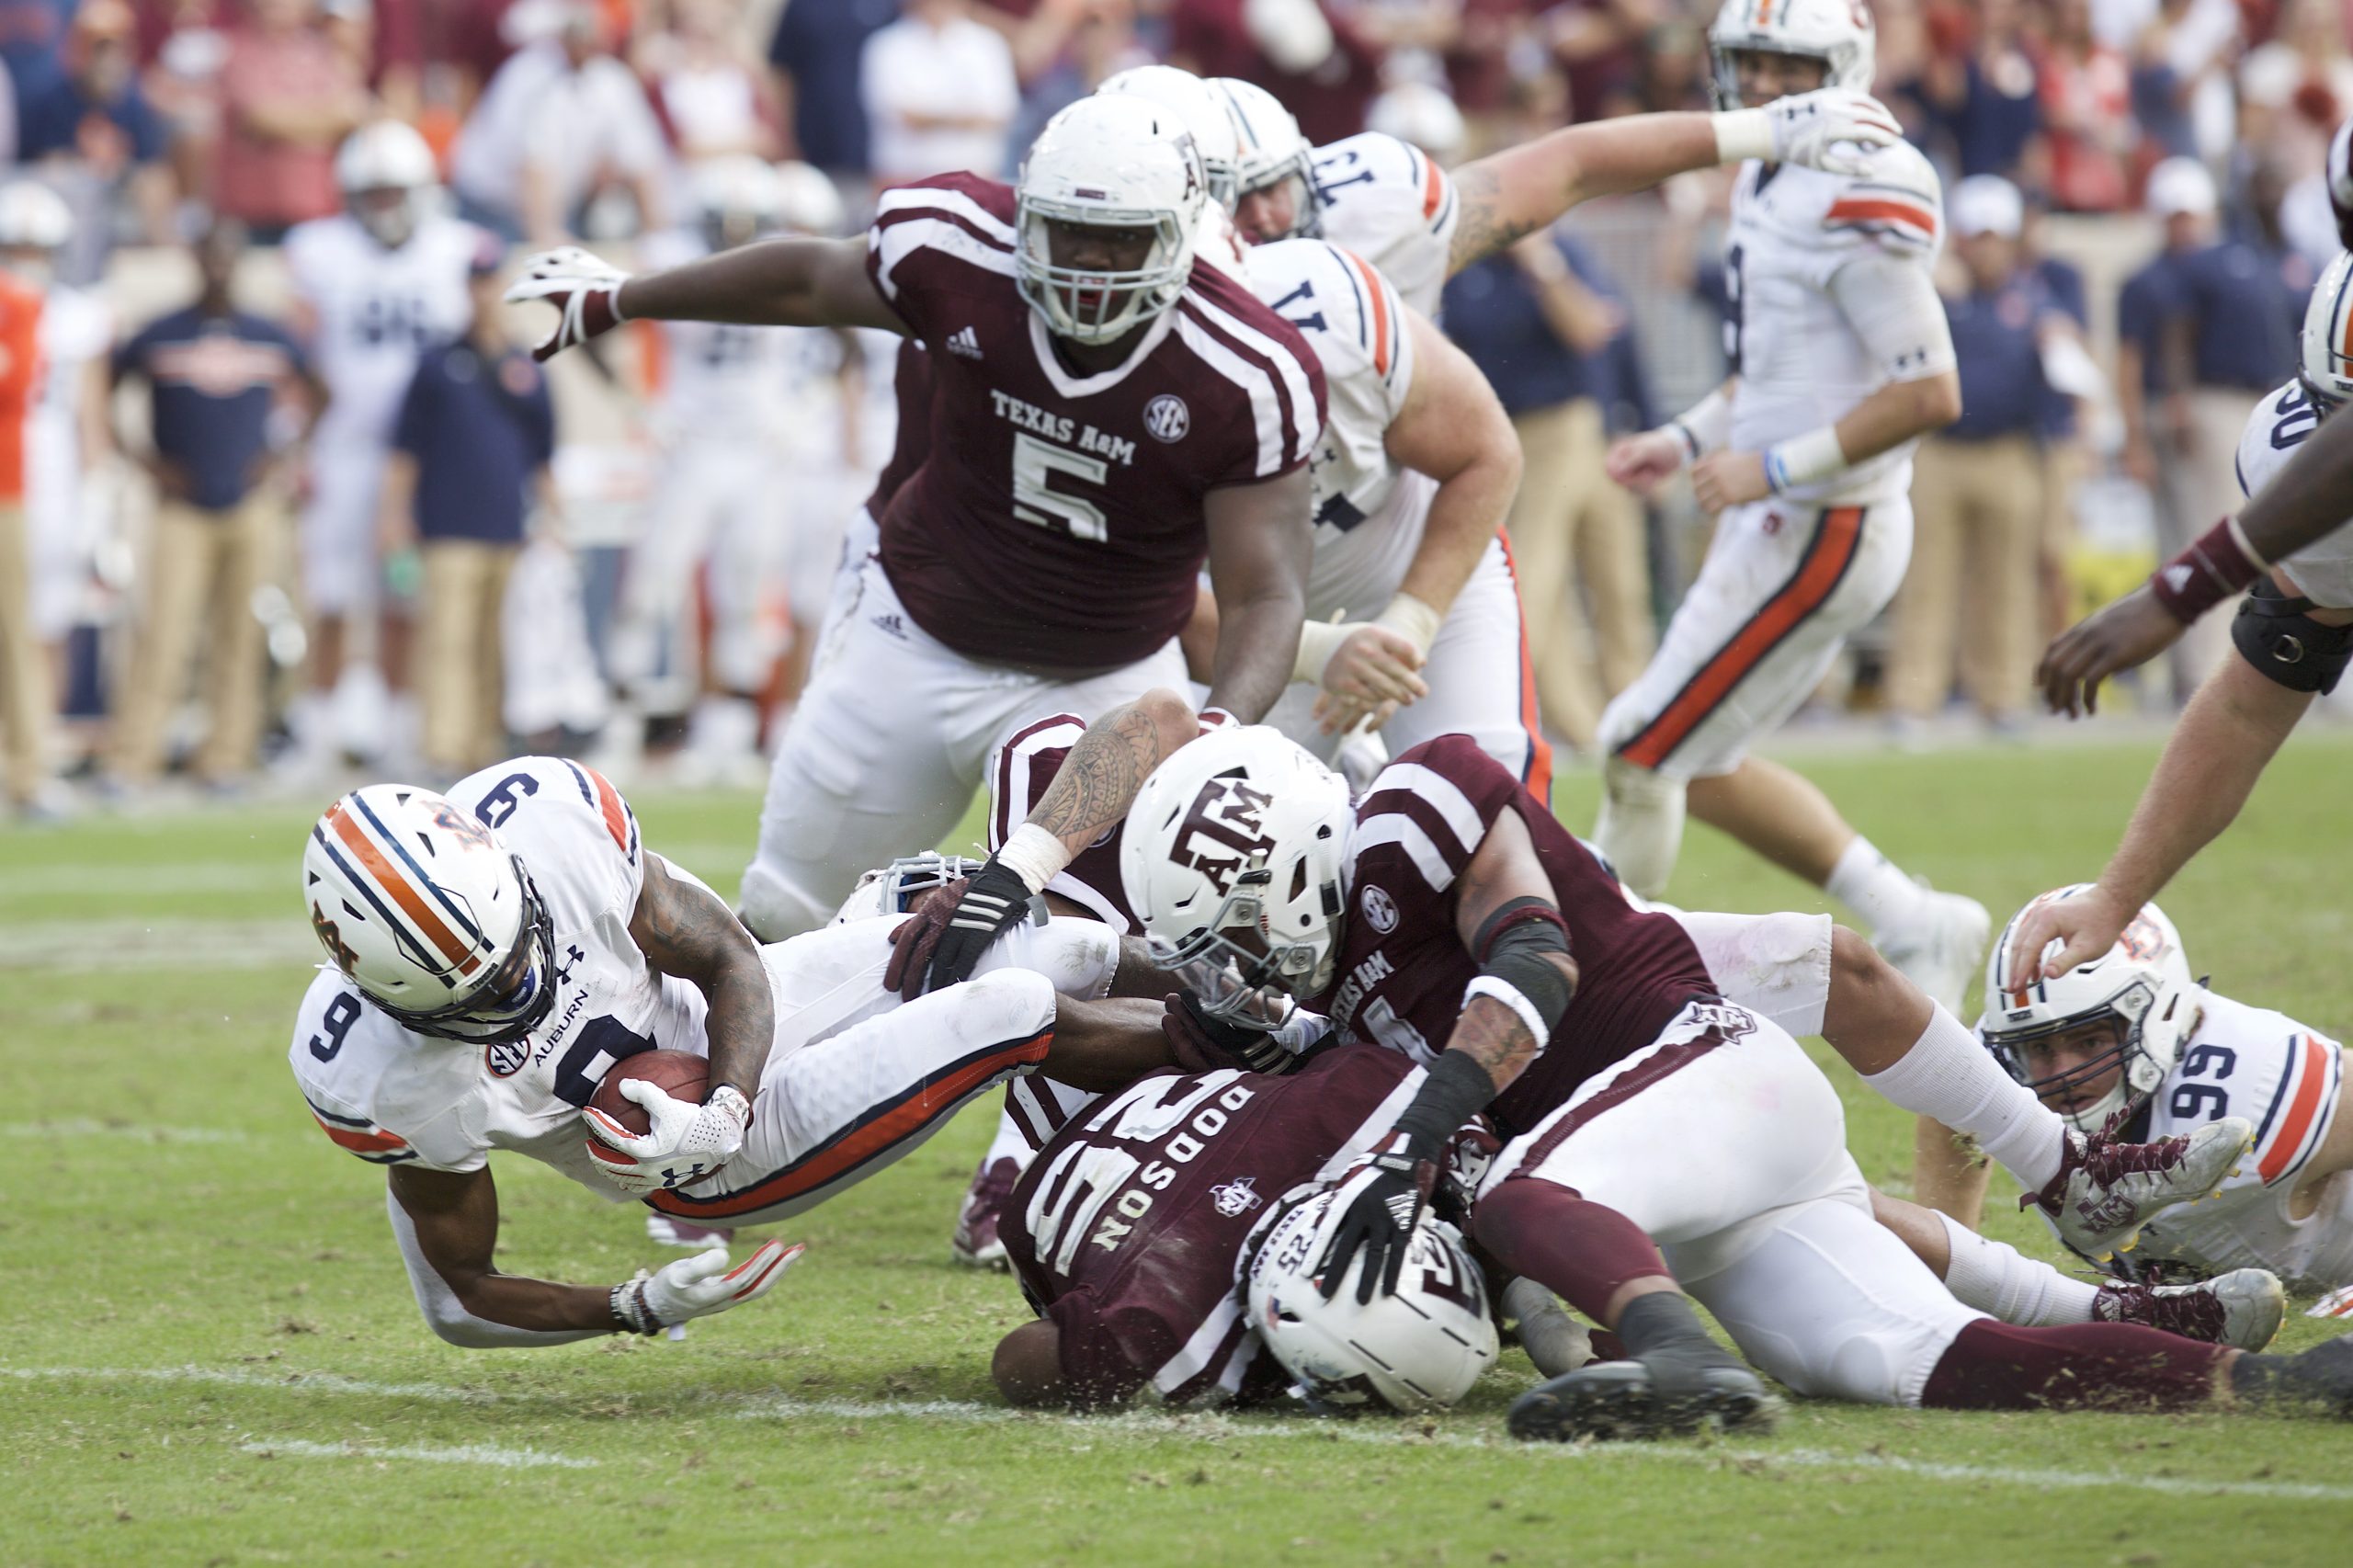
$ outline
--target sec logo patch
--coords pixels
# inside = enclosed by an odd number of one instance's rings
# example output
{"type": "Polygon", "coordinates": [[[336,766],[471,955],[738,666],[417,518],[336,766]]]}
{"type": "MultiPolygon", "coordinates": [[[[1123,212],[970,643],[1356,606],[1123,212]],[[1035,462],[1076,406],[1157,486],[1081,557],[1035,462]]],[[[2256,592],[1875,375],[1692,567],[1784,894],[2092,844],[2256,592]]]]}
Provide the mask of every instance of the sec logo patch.
{"type": "Polygon", "coordinates": [[[488,1043],[485,1050],[485,1067],[495,1077],[503,1078],[511,1076],[527,1064],[530,1057],[530,1043],[526,1039],[488,1043]]]}
{"type": "Polygon", "coordinates": [[[1364,888],[1360,899],[1360,907],[1366,919],[1377,932],[1385,935],[1393,931],[1398,924],[1398,910],[1392,898],[1379,886],[1368,883],[1364,888]]]}
{"type": "Polygon", "coordinates": [[[1174,443],[1183,438],[1189,431],[1189,410],[1184,400],[1174,394],[1164,393],[1154,397],[1145,407],[1143,420],[1147,435],[1164,443],[1174,443]]]}

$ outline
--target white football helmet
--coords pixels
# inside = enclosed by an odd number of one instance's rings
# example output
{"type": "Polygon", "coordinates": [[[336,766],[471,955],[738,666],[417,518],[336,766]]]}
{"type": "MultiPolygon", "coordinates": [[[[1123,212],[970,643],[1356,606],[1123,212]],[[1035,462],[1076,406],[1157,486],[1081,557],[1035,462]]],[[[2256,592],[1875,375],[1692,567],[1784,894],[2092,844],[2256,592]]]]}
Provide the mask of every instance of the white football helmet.
{"type": "Polygon", "coordinates": [[[2322,273],[2310,298],[2301,331],[2300,380],[2316,407],[2325,414],[2353,396],[2353,253],[2340,253],[2322,273]]]}
{"type": "MultiPolygon", "coordinates": [[[[1327,1301],[1320,1287],[1317,1268],[1346,1210],[1345,1185],[1321,1190],[1279,1216],[1249,1262],[1245,1286],[1249,1324],[1309,1399],[1323,1406],[1343,1408],[1381,1403],[1406,1414],[1443,1409],[1460,1400],[1495,1360],[1499,1344],[1483,1276],[1452,1225],[1426,1212],[1410,1245],[1395,1292],[1359,1306],[1348,1279],[1327,1301]]],[[[1367,1264],[1361,1253],[1350,1265],[1349,1279],[1367,1264]]]]}
{"type": "Polygon", "coordinates": [[[2007,960],[2012,936],[2027,915],[2041,904],[2085,891],[2087,884],[2076,884],[2040,895],[2015,915],[1994,942],[1988,960],[1984,1014],[1977,1028],[1986,1046],[2018,1080],[2039,1095],[2090,1083],[2121,1063],[2117,1082],[2094,1104],[2067,1115],[2080,1129],[2096,1132],[2112,1114],[2137,1105],[2156,1091],[2175,1063],[2199,1011],[2200,994],[2174,926],[2154,903],[2145,904],[2109,952],[2052,981],[2040,978],[2039,965],[2048,952],[2029,955],[2030,975],[2013,974],[2007,960]],[[2114,1047],[2071,1069],[2039,1079],[2030,1076],[2023,1050],[2034,1041],[2107,1018],[2116,1022],[2114,1047]]]}
{"type": "Polygon", "coordinates": [[[776,165],[775,174],[779,222],[784,229],[797,234],[829,236],[840,234],[847,217],[837,187],[820,170],[803,162],[788,160],[776,165]]]}
{"type": "Polygon", "coordinates": [[[713,254],[743,245],[775,231],[781,219],[781,200],[776,171],[766,162],[751,154],[732,154],[707,159],[692,167],[689,196],[702,235],[713,254]]]}
{"type": "Polygon", "coordinates": [[[1253,83],[1239,78],[1219,77],[1211,81],[1224,96],[1241,141],[1236,170],[1236,199],[1295,177],[1299,183],[1294,210],[1297,215],[1289,237],[1315,237],[1320,232],[1321,197],[1312,175],[1313,148],[1294,117],[1272,94],[1253,83]]]}
{"type": "Polygon", "coordinates": [[[865,871],[830,924],[842,925],[864,919],[907,914],[913,900],[923,893],[973,874],[984,862],[946,855],[935,850],[892,860],[887,867],[865,871]]]}
{"type": "Polygon", "coordinates": [[[1090,345],[1112,341],[1172,307],[1189,278],[1197,232],[1207,198],[1205,171],[1188,131],[1170,135],[1171,111],[1131,96],[1082,97],[1052,116],[1029,150],[1017,178],[1016,278],[1020,293],[1057,335],[1090,345]],[[1140,264],[1130,269],[1085,268],[1054,261],[1051,233],[1057,225],[1147,231],[1151,242],[1140,264]]]}
{"type": "Polygon", "coordinates": [[[354,218],[384,246],[396,249],[406,243],[425,217],[438,182],[438,165],[430,147],[415,129],[398,120],[381,120],[360,127],[345,139],[336,154],[335,171],[337,187],[354,218]]]}
{"type": "Polygon", "coordinates": [[[1720,107],[1730,110],[1743,107],[1733,56],[1744,51],[1800,56],[1822,60],[1826,67],[1822,86],[1840,86],[1869,94],[1875,77],[1875,24],[1863,0],[1725,0],[1708,33],[1715,97],[1720,107]]]}
{"type": "Polygon", "coordinates": [[[1238,169],[1240,137],[1225,96],[1202,78],[1178,67],[1153,63],[1122,71],[1105,79],[1097,90],[1099,94],[1134,97],[1173,112],[1192,136],[1203,164],[1211,199],[1231,214],[1239,197],[1238,169]]]}
{"type": "Polygon", "coordinates": [[[21,178],[0,187],[0,249],[52,252],[66,244],[72,238],[74,224],[72,211],[63,199],[48,186],[21,178]]]}
{"type": "Polygon", "coordinates": [[[1122,885],[1158,963],[1184,981],[1210,1015],[1260,1030],[1279,1028],[1291,1015],[1290,997],[1312,997],[1329,985],[1337,956],[1342,912],[1341,868],[1352,811],[1347,783],[1302,748],[1268,726],[1220,729],[1180,748],[1145,780],[1127,817],[1120,854],[1122,885]]]}
{"type": "Polygon", "coordinates": [[[388,1016],[415,1032],[474,1044],[518,1040],[548,1015],[557,989],[549,977],[552,924],[525,867],[492,830],[441,795],[413,786],[386,784],[366,787],[337,801],[313,825],[303,858],[303,891],[313,928],[334,965],[388,1016]]]}

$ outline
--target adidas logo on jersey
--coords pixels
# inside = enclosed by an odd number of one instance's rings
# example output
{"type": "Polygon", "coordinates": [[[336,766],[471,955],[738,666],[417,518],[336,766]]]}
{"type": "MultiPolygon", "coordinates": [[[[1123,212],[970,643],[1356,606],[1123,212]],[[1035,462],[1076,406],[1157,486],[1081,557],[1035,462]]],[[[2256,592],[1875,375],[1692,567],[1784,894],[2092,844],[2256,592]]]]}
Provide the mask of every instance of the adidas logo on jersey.
{"type": "Polygon", "coordinates": [[[906,641],[907,635],[903,617],[894,612],[888,612],[870,617],[870,624],[887,635],[900,641],[906,641]]]}
{"type": "Polygon", "coordinates": [[[954,355],[977,360],[984,357],[973,328],[968,325],[960,329],[948,339],[946,346],[948,351],[954,355]]]}

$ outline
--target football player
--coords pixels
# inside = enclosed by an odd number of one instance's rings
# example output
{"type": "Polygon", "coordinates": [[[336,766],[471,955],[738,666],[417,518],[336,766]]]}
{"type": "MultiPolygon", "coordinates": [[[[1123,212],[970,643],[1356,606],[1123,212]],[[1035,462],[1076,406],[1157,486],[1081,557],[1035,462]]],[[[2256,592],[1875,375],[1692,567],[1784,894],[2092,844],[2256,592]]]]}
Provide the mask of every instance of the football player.
{"type": "Polygon", "coordinates": [[[300,1006],[289,1060],[310,1110],[330,1141],[388,1171],[388,1211],[420,1304],[438,1335],[473,1346],[544,1345],[613,1332],[651,1333],[759,1294],[791,1254],[771,1242],[733,1270],[722,1245],[614,1288],[567,1285],[506,1276],[494,1267],[498,1200],[487,1157],[497,1149],[534,1158],[612,1199],[639,1196],[659,1215],[712,1229],[785,1219],[869,1176],[923,1142],[958,1107],[1009,1076],[1050,1065],[1058,1076],[1099,1091],[1166,1062],[1157,1004],[1108,999],[1121,965],[1118,938],[1097,922],[1063,921],[1022,928],[971,983],[903,1006],[881,983],[896,918],[860,920],[763,950],[710,890],[642,847],[634,813],[603,776],[563,758],[524,757],[472,775],[445,796],[402,785],[373,785],[339,800],[314,825],[303,858],[307,912],[329,960],[300,1006]],[[586,1106],[608,1070],[655,1048],[708,1055],[710,1086],[698,1105],[634,1080],[622,1090],[651,1119],[641,1137],[586,1106]]]}
{"type": "Polygon", "coordinates": [[[1253,1301],[1268,1269],[1291,1279],[1267,1298],[1318,1326],[1316,1363],[1291,1369],[1313,1383],[1370,1377],[1376,1351],[1351,1332],[1355,1318],[1427,1267],[1420,1225],[1449,1139],[1483,1110],[1507,1141],[1478,1184],[1472,1234],[1503,1268],[1548,1287],[1622,1340],[1629,1356],[1552,1378],[1514,1403],[1511,1429],[1527,1438],[1632,1436],[1759,1420],[1769,1405],[1761,1381],[1708,1337],[1688,1301],[1700,1300],[1757,1365],[1802,1394],[1952,1409],[2073,1405],[2197,1408],[2219,1402],[2315,1403],[2353,1415],[2353,1337],[2289,1359],[2198,1344],[2132,1324],[2016,1328],[1964,1308],[1871,1212],[1868,1190],[1845,1147],[1838,1096],[1788,1033],[1766,1017],[1716,995],[1706,964],[1678,921],[1632,906],[1600,863],[1495,764],[1459,736],[1408,752],[1353,806],[1340,780],[1267,731],[1239,730],[1183,747],[1137,793],[1121,853],[1125,888],[1162,958],[1215,1020],[1271,1023],[1303,1005],[1427,1066],[1423,1078],[1299,1244],[1254,1264],[1253,1301]]]}
{"type": "Polygon", "coordinates": [[[1096,712],[1182,673],[1174,636],[1190,614],[1204,554],[1223,611],[1211,702],[1254,720],[1279,696],[1295,661],[1308,546],[1306,461],[1324,418],[1321,368],[1293,330],[1223,275],[1191,266],[1207,176],[1188,142],[1165,133],[1165,111],[1118,96],[1084,99],[1056,114],[1029,153],[1017,188],[974,176],[952,175],[888,191],[864,241],[780,240],[632,279],[576,249],[537,257],[514,294],[561,307],[547,355],[635,317],[877,327],[923,339],[933,386],[926,461],[892,494],[857,606],[803,696],[779,756],[742,899],[745,919],[764,935],[821,924],[859,873],[905,843],[935,843],[966,806],[992,748],[1034,712],[1067,707],[1096,712]]]}
{"type": "MultiPolygon", "coordinates": [[[[1617,442],[1607,459],[1611,477],[1644,494],[1688,464],[1699,505],[1718,517],[1712,547],[1644,673],[1611,702],[1601,722],[1606,790],[1595,842],[1637,893],[1657,897],[1671,876],[1688,810],[1847,905],[1897,965],[1949,1010],[1960,1011],[1991,924],[1981,904],[1915,883],[1850,827],[1817,787],[1784,767],[1746,755],[1753,740],[1782,722],[1813,691],[1851,633],[1876,616],[1899,587],[1911,554],[1910,454],[1918,437],[1959,416],[1960,389],[1946,317],[1929,275],[1941,235],[1939,182],[1927,160],[1906,142],[1870,148],[1858,169],[1826,174],[1764,158],[1744,166],[1734,187],[1724,261],[1733,312],[1725,329],[1731,379],[1667,426],[1617,442]]],[[[1727,0],[1710,32],[1719,98],[1764,105],[1829,84],[1860,86],[1872,78],[1875,37],[1869,11],[1848,0],[1727,0]]]]}
{"type": "Polygon", "coordinates": [[[301,583],[315,626],[310,652],[313,691],[294,715],[298,737],[315,757],[337,747],[362,760],[382,755],[388,734],[404,726],[385,720],[383,691],[405,687],[404,621],[388,612],[381,627],[378,668],[347,662],[346,642],[350,620],[381,608],[386,585],[376,540],[379,501],[395,420],[424,347],[461,335],[470,321],[469,269],[483,241],[480,230],[441,212],[435,156],[421,136],[404,123],[382,120],[354,131],[337,152],[335,175],[347,210],[297,225],[287,236],[283,255],[296,301],[296,327],[329,393],[310,438],[309,494],[301,523],[301,583]]]}

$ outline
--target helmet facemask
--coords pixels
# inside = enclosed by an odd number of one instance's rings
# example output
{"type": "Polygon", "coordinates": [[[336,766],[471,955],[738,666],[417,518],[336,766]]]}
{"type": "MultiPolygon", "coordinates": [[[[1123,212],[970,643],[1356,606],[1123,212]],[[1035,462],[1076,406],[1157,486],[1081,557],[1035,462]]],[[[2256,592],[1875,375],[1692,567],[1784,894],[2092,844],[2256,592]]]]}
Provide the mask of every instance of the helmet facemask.
{"type": "MultiPolygon", "coordinates": [[[[2095,1101],[2076,1108],[2052,1106],[2081,1130],[2096,1132],[2118,1113],[2134,1110],[2162,1084],[2167,1066],[2147,1049],[2150,1025],[2173,1021],[2150,1017],[2159,997],[2155,986],[2138,977],[2099,1007],[2040,1024],[2009,1030],[1985,1029],[1985,1044],[2011,1074],[2040,1098],[2085,1088],[2118,1068],[2114,1082],[2095,1101]],[[2035,1042],[2081,1031],[2095,1024],[2106,1024],[2111,1036],[2108,1048],[2066,1068],[2035,1078],[2027,1048],[2035,1042]]],[[[2170,1005],[2177,1009],[2188,999],[2177,996],[2170,1005]]]]}
{"type": "MultiPolygon", "coordinates": [[[[1274,937],[1266,911],[1273,877],[1262,851],[1240,872],[1210,923],[1175,942],[1157,937],[1147,937],[1154,962],[1187,985],[1206,1015],[1243,1028],[1269,1032],[1284,1027],[1296,1008],[1292,998],[1315,995],[1329,985],[1336,960],[1336,933],[1329,922],[1289,940],[1274,937]],[[1245,933],[1245,940],[1236,941],[1228,931],[1245,933]]],[[[1336,919],[1338,892],[1333,886],[1322,901],[1336,919]]],[[[1294,867],[1294,876],[1304,878],[1304,859],[1294,867]]]]}
{"type": "Polygon", "coordinates": [[[1237,213],[1242,201],[1254,195],[1291,186],[1293,215],[1290,227],[1281,234],[1262,240],[1245,226],[1244,233],[1253,244],[1271,243],[1289,238],[1320,238],[1322,199],[1313,179],[1306,149],[1279,163],[1267,167],[1247,170],[1245,174],[1238,176],[1233,205],[1237,213]]]}
{"type": "Polygon", "coordinates": [[[553,949],[551,918],[519,858],[510,858],[521,889],[521,921],[515,948],[502,963],[462,994],[433,1009],[404,1009],[369,994],[375,1006],[405,1028],[432,1037],[475,1044],[496,1044],[521,1039],[547,1017],[554,1003],[556,987],[551,970],[553,949]]]}
{"type": "Polygon", "coordinates": [[[1190,240],[1177,214],[1163,210],[1108,208],[1024,192],[1017,201],[1016,278],[1022,298],[1041,314],[1055,335],[1096,346],[1114,341],[1172,306],[1188,282],[1192,256],[1190,240]],[[1066,244],[1085,245],[1088,239],[1069,234],[1070,230],[1128,231],[1120,237],[1129,244],[1142,233],[1151,236],[1141,261],[1132,267],[1082,267],[1056,261],[1054,242],[1060,230],[1066,244]]]}

